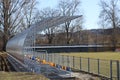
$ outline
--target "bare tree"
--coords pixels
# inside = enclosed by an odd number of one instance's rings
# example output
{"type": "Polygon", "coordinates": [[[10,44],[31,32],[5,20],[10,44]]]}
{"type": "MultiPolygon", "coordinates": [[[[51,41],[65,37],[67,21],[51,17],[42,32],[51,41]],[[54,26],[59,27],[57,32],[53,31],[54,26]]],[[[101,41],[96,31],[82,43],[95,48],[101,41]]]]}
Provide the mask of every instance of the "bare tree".
{"type": "Polygon", "coordinates": [[[5,49],[6,43],[8,39],[9,39],[12,34],[13,36],[16,31],[17,29],[17,26],[18,28],[20,23],[23,19],[24,15],[22,15],[23,9],[24,6],[25,8],[26,4],[27,6],[30,0],[0,0],[0,21],[3,27],[3,31],[4,35],[3,37],[4,41],[4,51],[5,49]]]}
{"type": "Polygon", "coordinates": [[[35,8],[37,3],[36,0],[29,0],[29,2],[26,6],[25,4],[25,7],[23,7],[24,20],[22,21],[26,22],[23,24],[26,24],[26,28],[31,27],[29,26],[35,22],[34,20],[34,16],[36,12],[36,8],[35,8]]]}
{"type": "MultiPolygon", "coordinates": [[[[49,8],[45,8],[39,12],[39,16],[37,13],[38,16],[36,17],[41,18],[37,21],[42,20],[46,18],[55,17],[60,15],[58,10],[54,9],[52,9],[48,7],[49,8]]],[[[54,27],[50,28],[49,28],[44,31],[44,32],[46,35],[48,42],[48,44],[51,44],[53,41],[54,36],[56,28],[54,27]]],[[[49,26],[49,25],[48,24],[48,26],[49,26]]]]}
{"type": "Polygon", "coordinates": [[[45,32],[48,42],[48,44],[52,44],[52,43],[54,36],[54,29],[56,28],[49,28],[45,30],[45,32]]]}
{"type": "Polygon", "coordinates": [[[112,31],[111,39],[113,48],[114,51],[116,49],[117,41],[117,37],[116,39],[117,35],[116,37],[117,32],[116,34],[116,28],[119,27],[120,19],[118,15],[119,10],[118,7],[118,0],[110,0],[109,2],[102,0],[100,2],[101,11],[100,16],[100,17],[104,19],[104,20],[108,25],[109,26],[113,28],[112,31]]]}
{"type": "Polygon", "coordinates": [[[100,19],[98,23],[99,26],[102,27],[103,30],[102,35],[102,42],[101,42],[104,47],[105,43],[105,37],[106,39],[105,29],[107,25],[107,23],[105,21],[105,17],[103,16],[101,17],[100,18],[100,19]]]}
{"type": "MultiPolygon", "coordinates": [[[[59,5],[59,9],[61,13],[62,16],[72,16],[76,14],[77,12],[78,10],[79,12],[78,8],[80,4],[80,0],[68,0],[70,1],[66,0],[60,0],[59,5]]],[[[70,31],[70,25],[71,21],[67,21],[69,22],[65,22],[65,26],[66,38],[66,43],[69,44],[71,37],[69,33],[70,31]]]]}
{"type": "Polygon", "coordinates": [[[74,39],[77,39],[77,44],[80,44],[81,43],[81,39],[82,37],[80,36],[84,35],[80,33],[82,33],[83,22],[84,24],[83,18],[82,20],[83,17],[76,19],[74,24],[73,25],[75,26],[75,30],[74,28],[75,32],[77,32],[76,38],[74,39]]]}

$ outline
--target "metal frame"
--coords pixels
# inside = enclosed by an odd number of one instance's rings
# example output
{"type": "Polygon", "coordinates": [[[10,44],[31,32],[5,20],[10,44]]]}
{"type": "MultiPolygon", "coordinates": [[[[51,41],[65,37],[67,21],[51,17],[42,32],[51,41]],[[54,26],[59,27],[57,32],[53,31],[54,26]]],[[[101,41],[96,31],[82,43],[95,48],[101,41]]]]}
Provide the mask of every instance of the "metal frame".
{"type": "Polygon", "coordinates": [[[35,47],[35,43],[36,35],[37,33],[42,31],[48,28],[54,27],[61,24],[72,20],[78,18],[82,16],[57,16],[59,17],[55,17],[47,18],[30,26],[31,27],[27,29],[21,33],[18,34],[8,41],[6,48],[7,52],[8,52],[15,57],[20,59],[20,60],[24,62],[23,59],[24,61],[24,55],[29,54],[33,55],[35,54],[35,50],[34,52],[35,49],[31,49],[30,47],[35,47]]]}

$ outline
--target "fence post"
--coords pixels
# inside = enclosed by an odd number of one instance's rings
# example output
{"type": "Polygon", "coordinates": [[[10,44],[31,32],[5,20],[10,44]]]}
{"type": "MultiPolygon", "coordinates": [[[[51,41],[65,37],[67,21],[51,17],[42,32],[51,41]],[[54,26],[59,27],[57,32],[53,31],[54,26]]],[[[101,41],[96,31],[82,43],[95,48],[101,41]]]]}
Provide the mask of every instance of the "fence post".
{"type": "Polygon", "coordinates": [[[43,59],[45,59],[45,53],[43,53],[43,59]]]}
{"type": "Polygon", "coordinates": [[[52,63],[52,53],[50,54],[51,58],[50,60],[52,63]]]}
{"type": "Polygon", "coordinates": [[[43,53],[43,59],[45,59],[45,53],[43,53]]]}
{"type": "Polygon", "coordinates": [[[67,56],[67,67],[69,67],[69,56],[67,56]]]}
{"type": "Polygon", "coordinates": [[[74,59],[74,55],[73,58],[73,69],[75,66],[74,59]]]}
{"type": "Polygon", "coordinates": [[[82,62],[81,56],[80,59],[80,70],[82,70],[82,65],[81,60],[82,62]]]}
{"type": "Polygon", "coordinates": [[[52,62],[54,62],[54,57],[52,53],[52,62]]]}
{"type": "Polygon", "coordinates": [[[49,57],[50,59],[49,55],[50,56],[47,52],[46,61],[48,60],[48,63],[50,61],[49,57]]]}
{"type": "Polygon", "coordinates": [[[53,61],[55,64],[55,52],[53,55],[53,61]]]}
{"type": "Polygon", "coordinates": [[[98,65],[98,76],[100,73],[100,63],[99,59],[97,59],[98,65]]]}
{"type": "Polygon", "coordinates": [[[88,58],[88,72],[90,72],[90,58],[88,58]]]}
{"type": "Polygon", "coordinates": [[[43,52],[41,55],[43,61],[43,52]]]}
{"type": "Polygon", "coordinates": [[[59,52],[57,56],[59,57],[57,57],[58,59],[58,64],[60,64],[60,55],[59,52]]]}
{"type": "Polygon", "coordinates": [[[112,60],[110,60],[110,80],[112,80],[112,60]]]}
{"type": "Polygon", "coordinates": [[[117,62],[117,80],[120,80],[120,72],[118,71],[120,71],[119,67],[120,69],[119,62],[118,60],[117,62]]]}
{"type": "Polygon", "coordinates": [[[53,57],[56,57],[57,60],[56,61],[57,64],[60,64],[60,60],[59,57],[61,57],[57,54],[53,57]]]}
{"type": "Polygon", "coordinates": [[[64,67],[64,55],[62,55],[62,61],[64,67]]]}
{"type": "Polygon", "coordinates": [[[44,59],[44,53],[42,53],[42,59],[44,59]]]}

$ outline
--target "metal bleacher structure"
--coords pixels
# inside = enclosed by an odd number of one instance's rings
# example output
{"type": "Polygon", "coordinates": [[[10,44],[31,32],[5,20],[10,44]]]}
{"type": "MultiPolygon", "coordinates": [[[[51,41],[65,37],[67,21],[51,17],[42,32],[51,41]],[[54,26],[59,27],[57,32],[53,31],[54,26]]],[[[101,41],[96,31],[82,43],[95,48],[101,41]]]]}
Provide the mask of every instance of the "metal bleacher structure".
{"type": "MultiPolygon", "coordinates": [[[[36,52],[35,49],[36,46],[35,43],[37,36],[36,38],[37,33],[38,33],[48,28],[54,27],[61,24],[65,23],[65,22],[73,20],[82,16],[61,16],[57,17],[47,18],[41,21],[36,23],[36,24],[31,25],[31,27],[20,33],[15,36],[8,41],[6,48],[6,50],[9,54],[9,59],[13,59],[17,62],[13,62],[13,63],[17,63],[18,61],[23,67],[21,67],[19,66],[21,68],[22,68],[21,70],[22,71],[34,72],[36,73],[43,74],[48,77],[51,78],[60,78],[65,77],[63,78],[74,77],[69,74],[71,74],[70,72],[70,68],[67,68],[67,70],[64,70],[60,69],[60,66],[55,67],[55,64],[51,62],[48,62],[48,57],[50,56],[47,56],[47,51],[36,52]],[[50,76],[51,74],[55,74],[51,76],[50,76]],[[25,69],[23,69],[23,68],[24,66],[25,69]]],[[[14,65],[14,67],[15,67],[17,71],[21,71],[20,70],[20,69],[18,70],[17,68],[19,67],[14,65]]],[[[12,64],[12,62],[13,60],[9,60],[12,64]]]]}

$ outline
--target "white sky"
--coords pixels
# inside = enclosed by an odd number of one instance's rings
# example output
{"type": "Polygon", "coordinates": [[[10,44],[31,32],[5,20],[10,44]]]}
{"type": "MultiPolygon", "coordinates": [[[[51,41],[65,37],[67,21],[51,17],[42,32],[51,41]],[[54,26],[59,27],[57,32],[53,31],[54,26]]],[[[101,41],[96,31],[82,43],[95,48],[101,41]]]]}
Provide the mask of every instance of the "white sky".
{"type": "MultiPolygon", "coordinates": [[[[99,15],[100,10],[99,12],[100,9],[99,8],[98,2],[99,4],[99,0],[81,0],[81,2],[82,2],[80,7],[82,7],[83,11],[82,11],[84,14],[85,21],[84,26],[85,26],[84,29],[95,29],[99,28],[97,23],[99,19],[98,17],[99,15]]],[[[51,7],[52,8],[56,7],[59,0],[39,0],[39,3],[38,8],[41,9],[47,7],[51,7]]]]}

